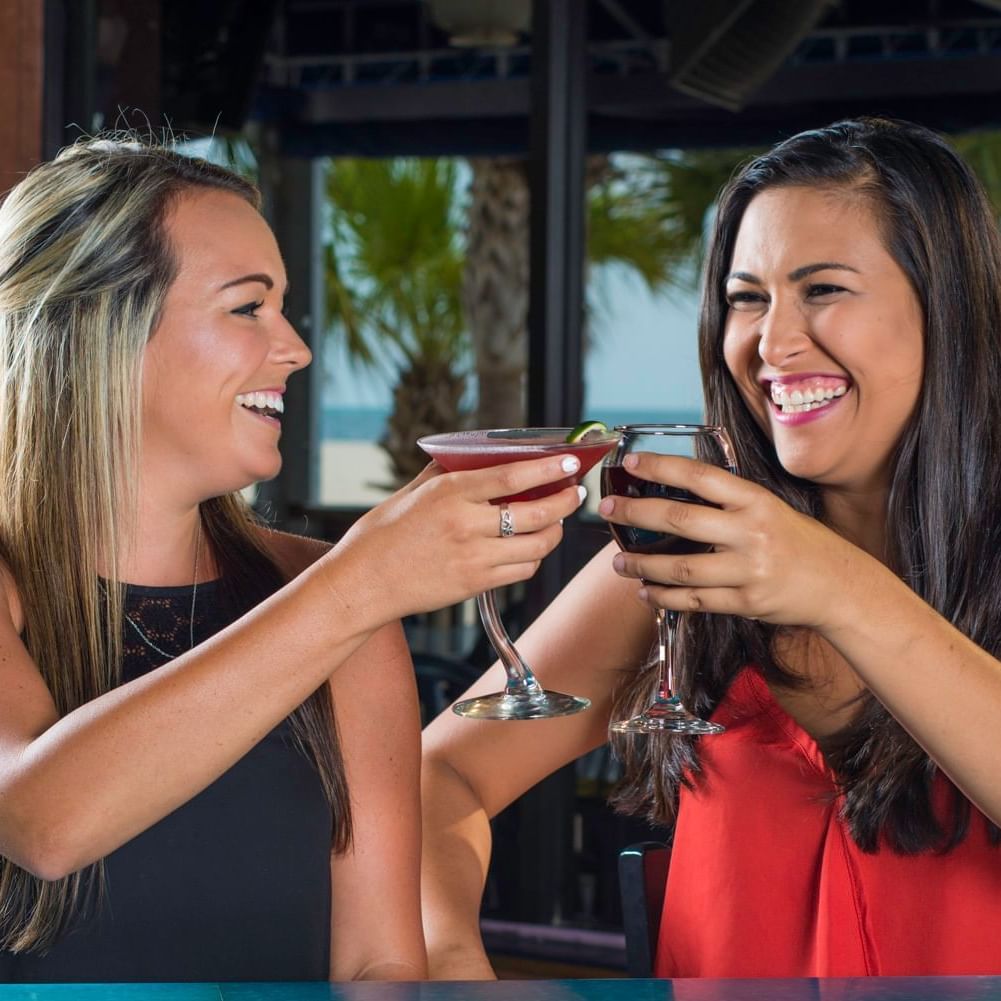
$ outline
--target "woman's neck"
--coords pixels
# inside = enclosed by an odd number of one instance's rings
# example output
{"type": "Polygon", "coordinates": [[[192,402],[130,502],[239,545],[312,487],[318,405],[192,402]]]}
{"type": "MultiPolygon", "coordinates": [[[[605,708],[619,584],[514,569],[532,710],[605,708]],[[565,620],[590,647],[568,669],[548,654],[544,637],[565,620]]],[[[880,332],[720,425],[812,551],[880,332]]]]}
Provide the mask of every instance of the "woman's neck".
{"type": "Polygon", "coordinates": [[[886,526],[888,491],[885,487],[859,490],[823,489],[824,522],[843,537],[881,562],[886,563],[886,526]]]}
{"type": "Polygon", "coordinates": [[[194,583],[197,575],[199,583],[215,576],[215,568],[202,524],[200,510],[197,506],[184,511],[171,511],[148,505],[140,512],[132,538],[123,539],[119,559],[119,578],[125,582],[155,586],[176,586],[194,583]]]}

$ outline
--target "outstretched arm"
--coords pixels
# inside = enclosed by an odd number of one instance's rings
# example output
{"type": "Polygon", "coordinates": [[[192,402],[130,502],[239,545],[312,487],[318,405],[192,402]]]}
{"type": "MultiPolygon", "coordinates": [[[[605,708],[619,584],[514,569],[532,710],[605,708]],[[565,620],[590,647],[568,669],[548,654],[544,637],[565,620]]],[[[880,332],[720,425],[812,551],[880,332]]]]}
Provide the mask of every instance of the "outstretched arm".
{"type": "Polygon", "coordinates": [[[561,537],[559,521],[580,503],[573,487],[545,499],[512,506],[520,529],[514,538],[498,539],[497,510],[488,499],[566,477],[558,457],[459,474],[425,475],[362,518],[342,542],[240,620],[173,662],[104,694],[60,718],[49,691],[19,636],[24,624],[15,583],[7,578],[0,606],[0,853],[45,879],[56,879],[109,853],[208,786],[343,665],[376,630],[408,613],[440,607],[488,588],[528,577],[561,537]]]}
{"type": "MultiPolygon", "coordinates": [[[[459,718],[448,709],[425,729],[422,783],[424,820],[422,880],[423,915],[431,976],[436,979],[480,979],[494,976],[479,935],[479,909],[490,853],[490,819],[545,776],[606,741],[613,689],[625,673],[634,671],[646,658],[653,636],[650,610],[635,599],[635,586],[617,577],[611,569],[612,546],[594,558],[518,641],[518,647],[544,687],[585,696],[593,701],[589,710],[564,718],[514,722],[482,721],[459,718]]],[[[495,664],[463,697],[495,691],[504,683],[503,669],[495,664]]]]}

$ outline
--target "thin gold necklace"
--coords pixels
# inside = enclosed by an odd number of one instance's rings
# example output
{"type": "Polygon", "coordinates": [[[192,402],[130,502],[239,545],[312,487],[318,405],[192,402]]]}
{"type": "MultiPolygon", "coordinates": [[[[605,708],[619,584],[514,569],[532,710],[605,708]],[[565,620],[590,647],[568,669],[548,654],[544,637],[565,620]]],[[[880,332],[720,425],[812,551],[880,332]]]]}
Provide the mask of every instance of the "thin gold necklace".
{"type": "MultiPolygon", "coordinates": [[[[192,587],[192,594],[189,623],[189,650],[194,648],[194,621],[197,593],[197,583],[201,534],[201,520],[199,516],[196,532],[196,538],[192,587]]],[[[123,611],[124,619],[146,645],[169,661],[177,657],[179,653],[169,653],[165,651],[150,639],[128,613],[123,611]]]]}

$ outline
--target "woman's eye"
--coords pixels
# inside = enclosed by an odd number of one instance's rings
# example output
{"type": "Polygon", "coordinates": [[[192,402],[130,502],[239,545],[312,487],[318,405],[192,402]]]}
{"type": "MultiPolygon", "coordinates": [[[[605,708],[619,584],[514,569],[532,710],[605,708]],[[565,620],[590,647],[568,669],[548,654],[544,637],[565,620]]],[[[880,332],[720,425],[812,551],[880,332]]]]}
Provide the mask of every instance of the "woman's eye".
{"type": "Polygon", "coordinates": [[[811,284],[807,290],[807,298],[816,298],[831,295],[845,291],[843,287],[832,284],[811,284]]]}
{"type": "Polygon", "coordinates": [[[764,300],[764,296],[760,293],[747,290],[739,290],[726,293],[726,302],[732,308],[738,309],[759,303],[764,300]]]}
{"type": "Polygon", "coordinates": [[[233,310],[232,313],[245,316],[256,317],[258,310],[262,308],[264,304],[263,301],[255,301],[243,305],[233,310]]]}

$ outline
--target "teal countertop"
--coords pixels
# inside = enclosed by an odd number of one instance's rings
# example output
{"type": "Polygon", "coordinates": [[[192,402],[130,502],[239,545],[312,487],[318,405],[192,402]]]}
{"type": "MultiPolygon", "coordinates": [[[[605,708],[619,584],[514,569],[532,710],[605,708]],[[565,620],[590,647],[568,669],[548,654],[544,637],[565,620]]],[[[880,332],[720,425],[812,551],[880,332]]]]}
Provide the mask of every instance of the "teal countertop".
{"type": "Polygon", "coordinates": [[[989,1001],[1001,1001],[1001,976],[995,977],[953,977],[751,980],[577,980],[329,984],[323,983],[211,984],[22,984],[0,985],[0,1001],[989,1001]]]}

